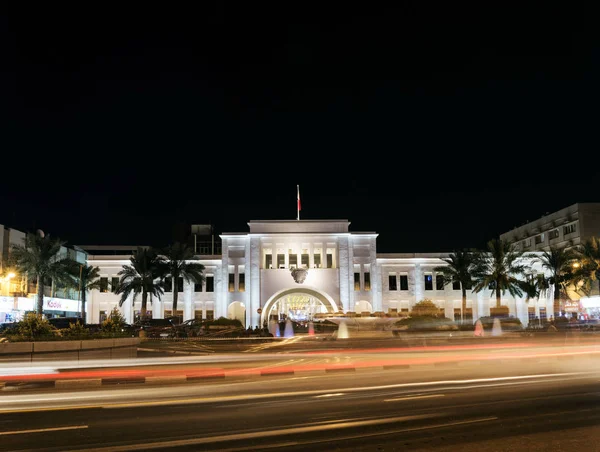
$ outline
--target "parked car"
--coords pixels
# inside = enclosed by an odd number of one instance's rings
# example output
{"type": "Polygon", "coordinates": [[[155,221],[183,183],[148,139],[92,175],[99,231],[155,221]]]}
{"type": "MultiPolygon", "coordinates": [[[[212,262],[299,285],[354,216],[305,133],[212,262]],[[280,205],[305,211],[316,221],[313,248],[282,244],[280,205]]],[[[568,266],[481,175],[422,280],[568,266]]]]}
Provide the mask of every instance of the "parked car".
{"type": "Polygon", "coordinates": [[[141,337],[143,335],[150,338],[157,338],[176,337],[176,327],[171,319],[146,319],[134,323],[133,326],[141,337]]]}
{"type": "Polygon", "coordinates": [[[76,323],[84,324],[83,320],[79,317],[54,317],[47,320],[53,326],[58,329],[64,329],[69,328],[71,324],[78,324],[76,323]]]}

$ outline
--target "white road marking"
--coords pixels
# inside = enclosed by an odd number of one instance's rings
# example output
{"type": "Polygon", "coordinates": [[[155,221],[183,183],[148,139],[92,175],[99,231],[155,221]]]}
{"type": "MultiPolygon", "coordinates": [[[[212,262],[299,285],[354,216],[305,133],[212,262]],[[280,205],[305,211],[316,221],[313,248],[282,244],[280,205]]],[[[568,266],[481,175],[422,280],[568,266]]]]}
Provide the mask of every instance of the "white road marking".
{"type": "Polygon", "coordinates": [[[85,429],[89,427],[86,425],[82,425],[78,426],[70,426],[62,427],[48,428],[38,429],[20,430],[14,431],[0,432],[0,435],[10,435],[25,434],[36,433],[56,431],[72,430],[79,429],[85,429]]]}

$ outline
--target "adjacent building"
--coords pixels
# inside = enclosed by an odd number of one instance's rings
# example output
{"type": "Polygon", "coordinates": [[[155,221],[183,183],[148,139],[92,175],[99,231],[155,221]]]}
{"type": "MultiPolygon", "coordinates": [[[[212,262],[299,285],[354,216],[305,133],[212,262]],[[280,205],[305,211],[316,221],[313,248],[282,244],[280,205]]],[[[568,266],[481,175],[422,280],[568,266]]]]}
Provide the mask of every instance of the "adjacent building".
{"type": "MultiPolygon", "coordinates": [[[[0,248],[2,252],[0,256],[0,323],[18,321],[27,311],[34,311],[37,304],[37,286],[24,275],[15,274],[8,266],[8,259],[11,245],[23,245],[27,233],[0,225],[0,248]]],[[[78,291],[62,289],[53,284],[45,287],[43,312],[47,317],[62,316],[78,316],[81,309],[81,304],[78,291]]],[[[85,265],[88,257],[85,251],[77,247],[70,247],[62,246],[59,253],[85,265]]]]}
{"type": "Polygon", "coordinates": [[[525,251],[548,251],[551,246],[559,248],[578,246],[591,237],[600,237],[600,203],[577,203],[552,213],[547,213],[537,220],[526,222],[522,225],[500,235],[500,239],[515,244],[518,249],[525,251]]]}

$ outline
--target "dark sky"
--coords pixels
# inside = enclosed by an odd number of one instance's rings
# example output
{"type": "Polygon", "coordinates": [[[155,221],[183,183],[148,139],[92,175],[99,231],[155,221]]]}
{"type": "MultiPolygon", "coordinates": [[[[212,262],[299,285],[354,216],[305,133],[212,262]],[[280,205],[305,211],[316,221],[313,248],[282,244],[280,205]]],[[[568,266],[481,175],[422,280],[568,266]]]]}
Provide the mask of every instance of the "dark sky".
{"type": "Polygon", "coordinates": [[[325,2],[196,2],[195,10],[179,6],[112,7],[105,3],[76,7],[41,6],[3,10],[0,19],[1,174],[0,225],[25,230],[41,229],[72,244],[147,244],[161,246],[173,240],[173,231],[188,223],[213,223],[217,232],[247,232],[249,219],[296,219],[296,184],[300,185],[303,219],[349,219],[352,231],[377,231],[379,252],[433,252],[483,246],[486,241],[526,221],[577,202],[598,202],[598,165],[599,45],[594,13],[577,2],[484,2],[463,4],[422,1],[361,4],[360,8],[325,2]]]}

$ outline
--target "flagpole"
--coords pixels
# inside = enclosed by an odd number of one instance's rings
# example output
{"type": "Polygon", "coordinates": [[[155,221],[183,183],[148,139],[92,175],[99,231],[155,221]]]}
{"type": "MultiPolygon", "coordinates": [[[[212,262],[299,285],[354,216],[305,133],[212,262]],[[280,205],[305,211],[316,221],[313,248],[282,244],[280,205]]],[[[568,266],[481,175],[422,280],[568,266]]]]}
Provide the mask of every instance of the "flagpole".
{"type": "Polygon", "coordinates": [[[299,185],[297,185],[297,220],[300,220],[300,198],[299,185]]]}

